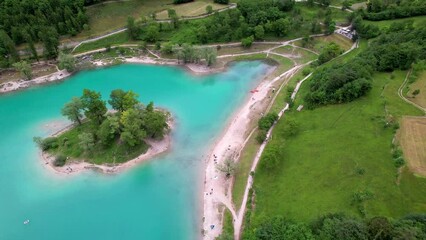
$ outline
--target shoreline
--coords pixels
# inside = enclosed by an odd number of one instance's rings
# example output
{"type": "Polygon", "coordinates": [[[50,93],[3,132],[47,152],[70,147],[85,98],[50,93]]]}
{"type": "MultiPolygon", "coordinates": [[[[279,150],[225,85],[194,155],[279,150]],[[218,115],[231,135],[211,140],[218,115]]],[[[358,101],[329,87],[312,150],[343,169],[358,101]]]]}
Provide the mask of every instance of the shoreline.
{"type": "Polygon", "coordinates": [[[261,113],[266,110],[268,97],[275,84],[280,78],[271,78],[271,76],[278,68],[274,66],[267,72],[256,86],[258,92],[252,93],[246,97],[241,106],[235,110],[227,122],[222,132],[213,143],[206,154],[205,163],[205,172],[203,180],[204,181],[201,201],[203,201],[202,230],[202,239],[215,239],[222,232],[223,222],[223,214],[224,210],[230,210],[233,219],[237,219],[237,213],[233,211],[233,204],[227,196],[232,195],[232,178],[225,178],[224,174],[220,172],[216,169],[216,165],[221,164],[226,158],[238,159],[246,138],[250,131],[250,126],[254,118],[261,117],[261,113]],[[210,228],[214,225],[213,229],[210,228]]]}
{"type": "Polygon", "coordinates": [[[237,220],[240,213],[234,206],[232,199],[232,190],[233,178],[226,178],[224,174],[220,172],[216,169],[216,165],[223,163],[226,159],[230,158],[235,161],[239,159],[241,151],[244,146],[247,137],[251,132],[254,119],[260,118],[265,110],[266,111],[269,105],[269,98],[272,102],[275,91],[270,90],[277,89],[283,84],[286,79],[292,76],[304,66],[302,65],[296,65],[276,77],[271,76],[278,69],[277,67],[265,74],[263,78],[256,88],[258,91],[251,94],[233,114],[222,133],[214,143],[206,155],[206,163],[203,189],[201,201],[203,201],[202,230],[202,239],[214,240],[222,233],[223,223],[223,214],[225,210],[230,211],[234,222],[237,220]]]}
{"type": "MultiPolygon", "coordinates": [[[[134,64],[157,65],[161,65],[181,67],[182,68],[191,74],[200,76],[201,75],[206,75],[218,73],[226,71],[231,63],[236,61],[234,60],[226,61],[223,66],[217,66],[209,67],[205,65],[201,64],[196,64],[192,63],[188,64],[179,64],[176,59],[163,59],[159,60],[155,58],[147,57],[134,57],[128,58],[122,57],[124,58],[116,58],[123,62],[119,64],[134,64]]],[[[73,75],[81,71],[69,72],[65,70],[60,70],[51,74],[43,76],[30,80],[26,81],[22,79],[18,81],[11,81],[0,84],[0,95],[3,94],[14,92],[35,86],[64,81],[73,75]]],[[[96,69],[114,66],[113,62],[103,62],[107,59],[92,61],[91,62],[94,66],[93,70],[96,69]]]]}
{"type": "MultiPolygon", "coordinates": [[[[146,152],[142,154],[137,157],[126,162],[113,165],[114,164],[97,164],[91,163],[84,161],[72,160],[61,167],[57,167],[53,165],[54,156],[44,151],[39,151],[40,160],[43,166],[58,175],[62,175],[63,176],[79,174],[79,173],[90,170],[104,174],[113,174],[117,173],[122,172],[160,155],[168,152],[171,148],[171,135],[169,132],[161,141],[149,139],[144,141],[150,146],[146,152]]],[[[60,132],[66,131],[66,129],[62,129],[60,132]]],[[[67,128],[69,129],[69,125],[67,128]]]]}
{"type": "MultiPolygon", "coordinates": [[[[95,171],[104,174],[115,174],[131,168],[141,163],[152,159],[160,155],[165,154],[171,150],[171,145],[172,137],[171,135],[173,127],[173,120],[169,119],[167,122],[169,130],[162,140],[147,139],[143,139],[149,146],[148,150],[137,157],[122,163],[114,164],[109,163],[107,164],[96,164],[88,162],[83,159],[82,160],[72,159],[63,166],[59,167],[52,165],[55,158],[52,154],[39,150],[39,158],[44,168],[48,169],[55,174],[64,176],[77,174],[89,170],[95,171]]],[[[52,137],[56,137],[69,130],[75,125],[73,124],[69,124],[49,136],[52,137]]]]}

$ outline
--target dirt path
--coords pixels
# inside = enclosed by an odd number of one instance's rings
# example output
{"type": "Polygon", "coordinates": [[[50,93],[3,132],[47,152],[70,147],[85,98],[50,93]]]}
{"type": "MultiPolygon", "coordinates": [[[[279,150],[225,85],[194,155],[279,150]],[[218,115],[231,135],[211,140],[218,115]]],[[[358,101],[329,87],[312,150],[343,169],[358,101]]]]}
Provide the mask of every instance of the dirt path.
{"type": "MultiPolygon", "coordinates": [[[[73,52],[81,45],[87,43],[93,42],[122,32],[127,31],[127,27],[123,27],[125,28],[118,29],[111,32],[110,33],[99,36],[79,42],[78,44],[74,46],[71,52],[73,52]]],[[[211,16],[217,12],[221,12],[236,8],[238,4],[234,3],[233,3],[226,7],[218,10],[211,13],[198,16],[190,17],[182,17],[178,19],[180,21],[193,20],[205,18],[211,16]]],[[[163,20],[154,20],[155,22],[160,23],[170,23],[173,21],[170,19],[165,19],[163,20]]],[[[67,45],[69,46],[67,47],[73,47],[71,46],[67,45]]]]}
{"type": "Polygon", "coordinates": [[[404,89],[412,72],[412,69],[410,69],[407,74],[404,81],[398,90],[398,94],[401,99],[410,104],[419,109],[425,113],[426,113],[426,108],[424,108],[417,104],[409,100],[405,97],[403,93],[403,89],[404,89]]]}
{"type": "MultiPolygon", "coordinates": [[[[246,116],[251,107],[255,105],[253,97],[243,108],[238,114],[236,119],[231,123],[226,132],[224,137],[216,145],[210,158],[209,163],[206,169],[204,205],[204,220],[203,227],[205,235],[203,239],[214,239],[222,232],[222,227],[221,214],[218,209],[222,203],[232,214],[233,218],[234,236],[235,240],[240,238],[247,202],[249,197],[249,192],[253,183],[253,178],[249,174],[242,202],[238,212],[232,202],[232,190],[228,180],[223,177],[215,168],[215,164],[221,164],[227,157],[227,151],[241,152],[242,149],[247,142],[247,139],[243,140],[241,133],[246,131],[247,123],[240,120],[246,116]],[[234,128],[240,128],[245,129],[236,131],[234,128]],[[228,189],[225,188],[228,184],[228,189]]],[[[292,68],[274,79],[269,83],[269,87],[275,82],[285,77],[285,79],[278,90],[267,109],[268,112],[276,98],[282,88],[291,78],[299,70],[303,67],[310,64],[311,62],[300,65],[296,65],[292,68]]],[[[251,171],[255,171],[259,161],[267,142],[264,142],[260,147],[252,164],[251,171]]],[[[312,75],[310,74],[298,83],[291,97],[294,99],[302,83],[312,75]]],[[[295,40],[282,42],[280,46],[275,46],[270,49],[253,53],[254,54],[261,52],[268,53],[272,50],[290,43],[295,40]]],[[[279,120],[288,109],[288,104],[279,112],[279,120]]],[[[267,140],[271,135],[275,124],[267,133],[267,140]]],[[[357,47],[356,42],[353,47],[342,55],[348,53],[357,47]]],[[[243,56],[248,54],[239,54],[243,56]]],[[[252,130],[249,135],[253,134],[252,130]]],[[[264,88],[258,87],[263,90],[264,88]]]]}
{"type": "MultiPolygon", "coordinates": [[[[249,192],[252,187],[253,183],[253,176],[249,175],[246,186],[242,203],[237,217],[234,222],[234,239],[240,239],[241,230],[243,222],[248,198],[250,197],[249,192]]],[[[256,169],[262,154],[266,146],[268,141],[264,141],[259,148],[253,161],[250,171],[254,173],[256,169]]],[[[278,119],[268,131],[266,139],[270,139],[273,130],[276,124],[281,118],[284,114],[289,108],[289,106],[287,103],[284,108],[278,113],[278,119]]],[[[305,78],[298,82],[292,94],[293,101],[295,97],[300,88],[301,84],[310,77],[312,73],[305,77],[305,78]]],[[[292,73],[290,73],[287,79],[289,79],[296,73],[298,69],[294,69],[292,73]]],[[[271,101],[270,107],[271,106],[274,101],[271,101]]],[[[276,95],[274,96],[278,96],[279,91],[278,91],[276,95]]],[[[282,84],[282,86],[286,84],[282,84]]]]}
{"type": "Polygon", "coordinates": [[[230,180],[226,178],[224,174],[220,173],[216,168],[217,165],[221,164],[227,159],[233,157],[235,153],[240,151],[245,143],[248,127],[251,121],[253,110],[260,107],[261,102],[268,96],[272,88],[276,83],[284,78],[289,79],[302,66],[298,65],[289,70],[277,77],[271,80],[262,82],[257,88],[258,92],[253,93],[252,97],[246,103],[238,112],[233,120],[228,126],[223,136],[215,145],[209,157],[206,169],[204,192],[204,221],[203,225],[204,233],[204,239],[214,240],[222,231],[222,215],[219,209],[223,206],[230,210],[235,222],[242,221],[242,214],[243,210],[237,214],[233,205],[229,189],[225,186],[229,186],[230,180]]]}

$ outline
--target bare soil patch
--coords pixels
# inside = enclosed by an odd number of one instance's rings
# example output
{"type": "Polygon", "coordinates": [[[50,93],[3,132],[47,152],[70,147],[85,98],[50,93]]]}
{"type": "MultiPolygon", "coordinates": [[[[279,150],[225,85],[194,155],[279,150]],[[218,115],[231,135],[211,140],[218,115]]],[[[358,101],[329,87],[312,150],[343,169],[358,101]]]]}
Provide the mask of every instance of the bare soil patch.
{"type": "Polygon", "coordinates": [[[404,117],[401,122],[400,137],[400,141],[404,154],[405,159],[409,168],[413,173],[421,175],[426,176],[426,117],[404,117]]]}

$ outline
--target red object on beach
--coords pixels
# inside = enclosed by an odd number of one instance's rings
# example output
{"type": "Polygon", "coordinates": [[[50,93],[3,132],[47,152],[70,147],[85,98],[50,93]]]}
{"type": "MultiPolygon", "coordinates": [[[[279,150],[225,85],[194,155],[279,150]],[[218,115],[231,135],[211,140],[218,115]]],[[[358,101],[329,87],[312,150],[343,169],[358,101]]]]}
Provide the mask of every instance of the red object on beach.
{"type": "Polygon", "coordinates": [[[249,92],[253,93],[260,92],[256,89],[252,90],[249,92]]]}

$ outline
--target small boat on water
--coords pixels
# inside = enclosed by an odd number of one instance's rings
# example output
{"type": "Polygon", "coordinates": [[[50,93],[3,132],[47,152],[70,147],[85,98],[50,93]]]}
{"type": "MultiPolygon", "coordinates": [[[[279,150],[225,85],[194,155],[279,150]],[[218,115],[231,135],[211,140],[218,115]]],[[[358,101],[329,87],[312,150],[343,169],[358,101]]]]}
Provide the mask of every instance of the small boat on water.
{"type": "Polygon", "coordinates": [[[30,220],[26,219],[28,220],[26,220],[22,223],[26,224],[24,225],[29,224],[30,220]]]}

